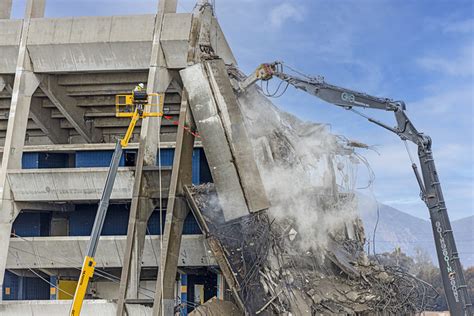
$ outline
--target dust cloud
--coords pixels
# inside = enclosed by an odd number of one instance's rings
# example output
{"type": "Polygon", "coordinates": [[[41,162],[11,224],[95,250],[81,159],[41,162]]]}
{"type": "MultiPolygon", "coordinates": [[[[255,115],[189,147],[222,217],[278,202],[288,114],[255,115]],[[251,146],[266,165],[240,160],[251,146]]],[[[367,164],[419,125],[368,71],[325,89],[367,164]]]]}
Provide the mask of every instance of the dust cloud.
{"type": "Polygon", "coordinates": [[[330,133],[326,125],[304,122],[292,115],[281,111],[266,98],[256,86],[247,89],[245,93],[240,94],[238,98],[255,154],[258,167],[271,203],[268,215],[284,223],[290,237],[294,238],[296,230],[296,239],[303,250],[316,250],[316,253],[324,253],[330,237],[337,237],[353,239],[354,224],[357,217],[357,203],[354,192],[357,159],[352,155],[353,151],[342,138],[330,133]]]}

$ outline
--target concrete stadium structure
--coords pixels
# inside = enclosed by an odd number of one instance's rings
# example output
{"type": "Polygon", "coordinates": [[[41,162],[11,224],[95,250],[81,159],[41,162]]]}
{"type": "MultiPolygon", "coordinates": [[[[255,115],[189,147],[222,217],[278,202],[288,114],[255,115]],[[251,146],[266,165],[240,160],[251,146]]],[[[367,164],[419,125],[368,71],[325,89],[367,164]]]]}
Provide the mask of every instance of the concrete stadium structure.
{"type": "MultiPolygon", "coordinates": [[[[157,14],[129,16],[44,18],[46,0],[28,0],[23,20],[10,19],[12,0],[1,0],[0,6],[0,137],[2,160],[0,175],[0,282],[2,290],[0,311],[20,313],[19,304],[7,303],[12,299],[40,299],[26,289],[27,284],[39,294],[46,284],[48,299],[64,297],[60,282],[77,280],[87,241],[87,229],[72,236],[70,231],[89,225],[102,190],[115,141],[123,136],[129,123],[127,119],[115,118],[115,95],[129,93],[138,82],[145,82],[148,92],[165,93],[164,113],[169,119],[147,118],[138,124],[118,175],[112,195],[112,202],[125,218],[125,230],[114,235],[117,222],[111,222],[111,231],[101,239],[97,253],[98,274],[90,288],[89,297],[118,300],[109,313],[123,314],[125,306],[135,303],[153,304],[153,299],[164,292],[164,299],[174,302],[177,294],[184,300],[194,300],[190,296],[194,289],[186,288],[186,278],[193,275],[207,295],[222,295],[223,283],[216,261],[207,247],[204,236],[191,227],[191,234],[185,235],[180,243],[181,231],[176,233],[170,219],[196,226],[180,195],[180,185],[192,181],[180,170],[193,170],[193,182],[209,181],[210,175],[200,139],[196,140],[178,127],[187,120],[186,111],[187,97],[179,71],[196,62],[205,51],[211,51],[228,65],[237,63],[210,6],[198,6],[193,13],[176,13],[177,0],[159,0],[157,14]],[[160,216],[156,211],[161,196],[168,211],[164,230],[172,235],[165,238],[164,256],[169,267],[160,267],[172,282],[172,289],[155,289],[159,252],[159,228],[150,233],[150,225],[161,225],[160,216]],[[174,157],[159,169],[157,160],[159,147],[164,161],[177,147],[174,157]],[[178,264],[180,277],[174,278],[173,262],[178,264]],[[215,275],[211,285],[203,279],[211,274],[215,275]],[[81,212],[89,214],[86,221],[81,212]]],[[[109,211],[112,218],[116,210],[113,206],[109,211]]]]}

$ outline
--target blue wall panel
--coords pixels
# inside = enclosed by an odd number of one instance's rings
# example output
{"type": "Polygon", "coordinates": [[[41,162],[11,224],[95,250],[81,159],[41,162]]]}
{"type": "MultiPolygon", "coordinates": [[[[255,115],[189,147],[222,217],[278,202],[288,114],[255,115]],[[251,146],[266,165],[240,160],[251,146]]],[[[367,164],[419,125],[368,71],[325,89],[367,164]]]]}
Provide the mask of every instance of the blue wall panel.
{"type": "MultiPolygon", "coordinates": [[[[75,166],[76,168],[87,167],[109,167],[113,153],[113,150],[105,150],[103,151],[80,151],[76,152],[75,166]]],[[[125,166],[125,161],[123,153],[120,162],[119,166],[125,166]]]]}
{"type": "Polygon", "coordinates": [[[200,184],[200,153],[201,149],[195,149],[193,150],[192,161],[192,183],[195,184],[200,184]]]}
{"type": "Polygon", "coordinates": [[[74,211],[70,213],[69,218],[69,236],[89,236],[92,230],[93,225],[95,217],[97,205],[93,204],[90,205],[87,204],[83,205],[77,205],[74,211]]]}
{"type": "Polygon", "coordinates": [[[202,232],[197,222],[197,221],[191,211],[190,213],[189,211],[188,215],[185,220],[183,226],[183,234],[185,235],[198,234],[202,234],[202,232]]]}
{"type": "Polygon", "coordinates": [[[38,153],[30,152],[26,152],[28,153],[23,153],[22,158],[22,168],[25,169],[37,169],[39,164],[39,155],[38,153]]]}
{"type": "Polygon", "coordinates": [[[21,212],[16,218],[13,224],[12,228],[12,232],[20,236],[25,237],[49,236],[50,218],[50,213],[44,213],[37,211],[33,212],[21,212]]]}
{"type": "MultiPolygon", "coordinates": [[[[161,165],[164,166],[171,166],[173,165],[174,153],[174,149],[162,149],[158,152],[160,152],[161,160],[161,165]]],[[[159,163],[158,157],[157,156],[157,166],[159,163]]]]}
{"type": "Polygon", "coordinates": [[[3,300],[16,300],[18,299],[19,283],[19,277],[16,275],[8,271],[5,271],[4,281],[3,288],[3,300]],[[8,295],[6,290],[8,287],[8,291],[9,293],[8,295]]]}
{"type": "MultiPolygon", "coordinates": [[[[160,213],[159,209],[155,209],[149,219],[147,225],[147,234],[152,235],[160,235],[160,213]]],[[[162,217],[161,221],[162,225],[162,230],[164,230],[166,215],[166,210],[162,210],[162,217]]]]}
{"type": "MultiPolygon", "coordinates": [[[[70,236],[90,236],[97,211],[98,204],[84,204],[82,205],[77,205],[76,210],[70,213],[69,222],[69,232],[70,236]]],[[[101,235],[126,235],[128,226],[129,212],[129,204],[111,204],[108,209],[101,235]]]]}
{"type": "Polygon", "coordinates": [[[44,280],[38,277],[21,277],[23,283],[22,290],[23,288],[23,293],[22,300],[50,300],[50,285],[44,280]]]}
{"type": "Polygon", "coordinates": [[[129,206],[126,204],[113,204],[109,206],[105,220],[103,229],[101,235],[125,235],[127,234],[129,215],[129,206]]]}
{"type": "Polygon", "coordinates": [[[61,153],[43,153],[27,152],[22,155],[22,168],[25,169],[53,168],[64,168],[68,167],[69,163],[69,155],[61,153]]]}
{"type": "MultiPolygon", "coordinates": [[[[192,165],[192,184],[198,184],[202,183],[201,178],[202,161],[201,156],[202,149],[198,148],[193,150],[192,165]]],[[[160,149],[161,163],[162,166],[172,166],[174,157],[174,149],[160,149]]],[[[157,165],[159,162],[157,158],[157,165]]]]}
{"type": "MultiPolygon", "coordinates": [[[[185,235],[198,234],[202,234],[199,226],[192,212],[189,213],[185,220],[183,224],[183,234],[185,235]]],[[[159,226],[160,228],[160,219],[159,215],[160,213],[159,209],[155,209],[149,219],[147,226],[147,234],[154,235],[159,235],[160,233],[159,226]]],[[[162,215],[162,228],[164,231],[166,215],[166,210],[163,210],[162,215]]]]}

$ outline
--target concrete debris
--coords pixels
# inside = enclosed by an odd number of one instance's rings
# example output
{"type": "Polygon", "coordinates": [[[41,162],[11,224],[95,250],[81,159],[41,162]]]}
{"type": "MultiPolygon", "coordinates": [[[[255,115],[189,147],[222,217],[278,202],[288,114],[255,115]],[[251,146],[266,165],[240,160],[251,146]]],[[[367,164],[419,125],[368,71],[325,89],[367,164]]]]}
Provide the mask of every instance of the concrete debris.
{"type": "Polygon", "coordinates": [[[296,238],[297,232],[297,231],[292,228],[291,227],[289,234],[288,232],[288,237],[290,241],[292,241],[296,238]]]}
{"type": "Polygon", "coordinates": [[[202,315],[209,316],[219,316],[223,315],[230,316],[242,316],[244,315],[237,306],[232,303],[232,302],[220,300],[214,297],[203,304],[195,308],[188,316],[198,316],[202,315]]]}

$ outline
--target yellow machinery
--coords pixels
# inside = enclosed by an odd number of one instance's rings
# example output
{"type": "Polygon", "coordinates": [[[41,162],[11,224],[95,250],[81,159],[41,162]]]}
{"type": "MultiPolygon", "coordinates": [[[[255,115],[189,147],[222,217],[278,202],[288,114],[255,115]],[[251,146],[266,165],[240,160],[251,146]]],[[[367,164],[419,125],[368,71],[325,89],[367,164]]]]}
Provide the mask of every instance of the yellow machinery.
{"type": "Polygon", "coordinates": [[[108,207],[123,148],[127,147],[136,124],[140,118],[149,117],[158,117],[163,115],[163,94],[147,94],[141,87],[142,83],[130,94],[116,96],[116,117],[120,117],[131,118],[127,131],[123,139],[117,141],[110,165],[103,193],[99,203],[96,216],[82,268],[75,292],[70,312],[70,316],[78,316],[80,313],[89,282],[94,273],[96,263],[94,259],[95,254],[104,222],[108,207]]]}

